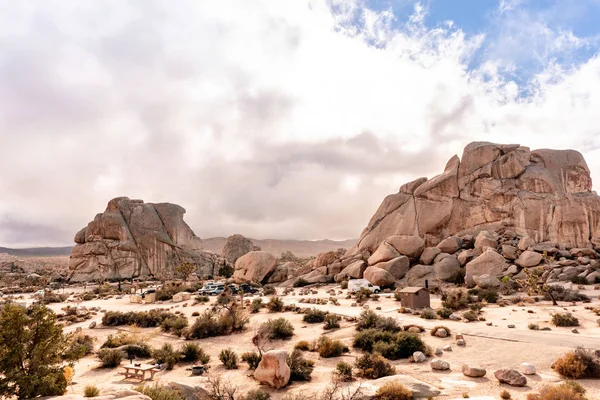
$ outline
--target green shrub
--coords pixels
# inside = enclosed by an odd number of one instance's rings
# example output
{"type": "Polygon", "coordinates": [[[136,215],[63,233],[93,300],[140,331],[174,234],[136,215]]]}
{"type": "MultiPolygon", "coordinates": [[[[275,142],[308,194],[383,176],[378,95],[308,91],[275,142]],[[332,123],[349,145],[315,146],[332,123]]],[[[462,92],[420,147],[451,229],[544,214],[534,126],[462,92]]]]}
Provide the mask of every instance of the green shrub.
{"type": "Polygon", "coordinates": [[[264,328],[268,333],[269,340],[288,339],[293,336],[294,332],[294,328],[292,324],[288,320],[284,318],[278,318],[274,320],[269,320],[262,324],[264,328]]]}
{"type": "Polygon", "coordinates": [[[206,303],[210,301],[210,300],[209,296],[205,295],[198,295],[195,299],[197,302],[202,303],[206,303]]]}
{"type": "Polygon", "coordinates": [[[165,364],[167,370],[172,370],[175,365],[179,362],[180,358],[180,354],[174,350],[170,343],[166,343],[159,349],[155,349],[153,352],[153,358],[160,364],[165,364]]]}
{"type": "Polygon", "coordinates": [[[234,269],[233,267],[229,265],[225,265],[220,268],[218,272],[218,275],[226,278],[230,278],[233,274],[234,273],[234,269]]]}
{"type": "Polygon", "coordinates": [[[164,320],[161,324],[161,329],[165,332],[171,332],[177,336],[181,336],[182,331],[188,326],[188,321],[186,317],[176,316],[178,317],[170,317],[164,320]]]}
{"type": "Polygon", "coordinates": [[[555,313],[557,314],[552,314],[552,322],[555,326],[560,327],[568,327],[579,326],[579,320],[573,315],[569,313],[555,313]]]}
{"type": "Polygon", "coordinates": [[[229,349],[224,349],[220,352],[219,357],[220,361],[222,362],[226,369],[237,369],[238,367],[238,357],[237,355],[232,349],[228,348],[229,349]]]}
{"type": "Polygon", "coordinates": [[[270,400],[271,398],[270,394],[263,391],[259,389],[255,389],[257,390],[252,390],[248,392],[245,396],[242,397],[242,400],[270,400]]]}
{"type": "Polygon", "coordinates": [[[333,314],[327,314],[325,317],[325,323],[324,328],[325,330],[329,330],[333,329],[340,328],[340,325],[341,317],[337,315],[333,314]]]}
{"type": "Polygon", "coordinates": [[[302,287],[306,286],[310,284],[306,279],[302,278],[299,278],[293,283],[293,287],[302,287]]]}
{"type": "Polygon", "coordinates": [[[263,289],[263,294],[266,296],[272,295],[276,295],[277,293],[275,287],[271,286],[265,286],[263,289]]]}
{"type": "Polygon", "coordinates": [[[352,367],[353,366],[345,362],[341,361],[336,366],[336,370],[335,372],[338,377],[341,381],[348,382],[353,380],[352,367]]]}
{"type": "Polygon", "coordinates": [[[401,329],[397,322],[394,318],[390,317],[383,317],[379,315],[372,310],[364,310],[360,315],[357,321],[356,328],[357,332],[358,331],[375,328],[383,331],[392,332],[396,332],[401,329]]]}
{"type": "Polygon", "coordinates": [[[198,344],[192,343],[186,343],[181,346],[180,351],[181,357],[184,362],[189,362],[194,363],[198,361],[202,362],[202,364],[207,364],[210,358],[198,344]]]}
{"type": "Polygon", "coordinates": [[[41,302],[44,304],[57,303],[61,303],[67,300],[69,296],[66,294],[60,294],[48,291],[45,291],[43,296],[41,298],[41,302]]]}
{"type": "Polygon", "coordinates": [[[463,318],[469,322],[477,321],[478,319],[478,318],[477,314],[473,311],[467,311],[462,314],[463,318]]]}
{"type": "Polygon", "coordinates": [[[311,380],[311,375],[314,369],[314,362],[311,360],[305,360],[300,350],[294,349],[287,359],[287,363],[291,370],[290,381],[307,381],[311,380]]]}
{"type": "Polygon", "coordinates": [[[184,400],[183,394],[178,390],[169,386],[157,384],[157,383],[151,386],[143,384],[135,388],[135,390],[149,397],[153,400],[184,400]]]}
{"type": "Polygon", "coordinates": [[[326,312],[314,308],[306,311],[303,317],[303,321],[307,323],[319,323],[324,321],[325,320],[326,312]]]}
{"type": "Polygon", "coordinates": [[[373,347],[374,351],[379,353],[386,358],[393,360],[410,357],[415,351],[420,351],[426,354],[431,353],[431,351],[417,334],[406,332],[397,332],[394,336],[392,341],[388,343],[384,342],[375,343],[373,347]]]}
{"type": "Polygon", "coordinates": [[[355,367],[358,371],[358,376],[369,379],[376,379],[395,374],[395,368],[386,360],[381,355],[366,353],[356,361],[355,367]]]}
{"type": "Polygon", "coordinates": [[[552,368],[561,375],[571,379],[590,378],[600,378],[600,360],[594,356],[592,352],[582,348],[578,348],[575,350],[567,353],[553,363],[552,368]]]}
{"type": "Polygon", "coordinates": [[[102,318],[102,324],[106,326],[136,325],[141,328],[156,327],[161,325],[166,319],[175,318],[178,316],[168,311],[157,309],[152,309],[154,310],[136,312],[132,311],[124,313],[117,311],[107,311],[102,318]]]}
{"type": "Polygon", "coordinates": [[[261,355],[256,352],[247,352],[242,354],[241,359],[243,361],[247,363],[250,369],[256,369],[258,366],[261,360],[261,355]]]}
{"type": "Polygon", "coordinates": [[[88,398],[92,397],[96,397],[98,396],[100,392],[98,388],[97,387],[92,385],[89,385],[85,387],[84,392],[84,397],[88,398]]]}
{"type": "Polygon", "coordinates": [[[443,307],[445,308],[438,309],[436,312],[442,319],[447,319],[453,314],[453,310],[443,307]]]}
{"type": "Polygon", "coordinates": [[[481,311],[483,308],[483,304],[478,302],[476,303],[469,304],[469,309],[474,312],[478,314],[482,312],[481,311]]]}
{"type": "Polygon", "coordinates": [[[104,368],[113,368],[118,367],[121,363],[124,357],[124,353],[117,349],[101,349],[97,354],[102,364],[101,366],[104,368]]]}
{"type": "Polygon", "coordinates": [[[420,315],[421,318],[426,319],[437,319],[437,315],[435,311],[433,309],[427,308],[425,309],[423,309],[420,315]]]}
{"type": "Polygon", "coordinates": [[[376,329],[368,329],[366,330],[360,331],[355,334],[353,342],[353,347],[361,349],[368,352],[372,351],[375,343],[382,342],[389,343],[393,341],[394,337],[394,333],[387,331],[383,331],[376,329]]]}
{"type": "Polygon", "coordinates": [[[379,400],[411,400],[413,397],[412,391],[404,386],[398,382],[387,382],[377,390],[376,394],[374,399],[379,400]]]}
{"type": "Polygon", "coordinates": [[[317,348],[320,357],[327,358],[336,357],[341,356],[344,352],[345,345],[339,340],[333,340],[326,336],[321,336],[318,341],[317,348]]]}
{"type": "Polygon", "coordinates": [[[347,280],[343,280],[340,284],[340,288],[343,290],[348,288],[348,282],[347,280]]]}
{"type": "Polygon", "coordinates": [[[187,339],[201,339],[209,337],[221,336],[244,330],[245,326],[249,321],[247,315],[243,309],[235,304],[231,306],[223,309],[219,311],[212,309],[205,310],[196,320],[186,334],[187,339]]]}
{"type": "Polygon", "coordinates": [[[479,301],[483,301],[484,300],[488,303],[495,303],[497,302],[499,298],[499,294],[497,290],[495,289],[487,288],[489,289],[479,289],[477,295],[479,301]]]}
{"type": "Polygon", "coordinates": [[[355,292],[355,296],[357,303],[362,303],[371,297],[372,293],[371,291],[363,287],[362,287],[357,291],[355,292]]]}
{"type": "Polygon", "coordinates": [[[70,339],[69,346],[66,351],[64,355],[64,359],[79,359],[93,352],[95,339],[88,335],[80,333],[76,333],[67,337],[70,339]]]}
{"type": "Polygon", "coordinates": [[[146,343],[140,342],[140,343],[124,345],[123,350],[128,358],[148,358],[152,357],[152,348],[146,343]]]}
{"type": "Polygon", "coordinates": [[[251,305],[251,309],[252,313],[258,313],[263,306],[263,302],[261,298],[255,298],[254,300],[253,298],[251,305]]]}
{"type": "Polygon", "coordinates": [[[283,309],[284,304],[282,300],[278,297],[276,296],[272,296],[266,306],[270,312],[281,312],[283,309]]]}

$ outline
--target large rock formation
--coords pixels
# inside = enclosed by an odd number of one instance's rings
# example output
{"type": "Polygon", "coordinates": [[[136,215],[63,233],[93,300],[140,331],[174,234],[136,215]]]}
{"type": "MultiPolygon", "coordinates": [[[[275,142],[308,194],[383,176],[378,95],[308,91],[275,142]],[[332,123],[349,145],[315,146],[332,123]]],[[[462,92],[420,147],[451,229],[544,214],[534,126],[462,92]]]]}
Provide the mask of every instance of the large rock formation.
{"type": "Polygon", "coordinates": [[[235,270],[233,276],[234,280],[238,283],[248,282],[261,283],[274,271],[277,265],[277,261],[275,257],[268,252],[260,251],[252,251],[238,258],[235,264],[235,270]]]}
{"type": "Polygon", "coordinates": [[[143,276],[171,276],[174,268],[183,263],[191,263],[198,266],[198,274],[213,275],[219,267],[227,263],[223,258],[213,253],[202,251],[202,242],[182,219],[185,209],[177,205],[168,203],[145,203],[141,200],[132,200],[126,197],[120,197],[110,201],[104,213],[99,214],[84,228],[75,235],[76,245],[72,252],[69,264],[71,281],[129,278],[143,276]]]}
{"type": "Polygon", "coordinates": [[[249,239],[239,234],[235,234],[227,238],[227,240],[224,246],[222,251],[222,255],[231,265],[235,265],[237,259],[246,254],[252,251],[259,251],[262,249],[258,246],[255,246],[253,242],[249,239]]]}
{"type": "Polygon", "coordinates": [[[510,229],[520,236],[532,238],[537,243],[547,241],[558,243],[568,248],[600,246],[600,198],[591,190],[592,186],[589,170],[581,154],[573,150],[534,150],[518,145],[505,145],[474,141],[465,148],[461,159],[454,155],[448,162],[443,173],[429,180],[421,178],[402,186],[398,193],[387,196],[362,233],[358,242],[346,255],[353,255],[365,250],[375,253],[384,241],[394,235],[420,236],[428,246],[434,246],[451,235],[475,234],[482,230],[495,231],[502,229],[510,229]]]}

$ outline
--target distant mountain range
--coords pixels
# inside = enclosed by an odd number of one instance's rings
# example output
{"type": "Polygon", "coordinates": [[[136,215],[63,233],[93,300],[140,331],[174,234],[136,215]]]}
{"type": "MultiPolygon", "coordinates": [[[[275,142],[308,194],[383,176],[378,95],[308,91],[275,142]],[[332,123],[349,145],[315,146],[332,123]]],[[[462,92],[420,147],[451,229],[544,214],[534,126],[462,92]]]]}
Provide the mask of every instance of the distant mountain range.
{"type": "MultiPolygon", "coordinates": [[[[338,249],[339,248],[349,248],[356,244],[357,239],[352,239],[340,241],[328,240],[328,239],[312,241],[306,240],[288,240],[266,239],[261,240],[251,239],[255,245],[260,246],[263,251],[269,252],[278,257],[285,251],[290,251],[299,257],[306,257],[313,256],[319,253],[338,249]]],[[[5,253],[20,257],[40,257],[69,256],[72,250],[73,246],[67,246],[65,247],[44,247],[22,248],[17,249],[13,248],[0,247],[0,253],[5,253]]],[[[203,239],[204,249],[220,254],[227,239],[224,237],[214,237],[212,238],[203,239]]]]}

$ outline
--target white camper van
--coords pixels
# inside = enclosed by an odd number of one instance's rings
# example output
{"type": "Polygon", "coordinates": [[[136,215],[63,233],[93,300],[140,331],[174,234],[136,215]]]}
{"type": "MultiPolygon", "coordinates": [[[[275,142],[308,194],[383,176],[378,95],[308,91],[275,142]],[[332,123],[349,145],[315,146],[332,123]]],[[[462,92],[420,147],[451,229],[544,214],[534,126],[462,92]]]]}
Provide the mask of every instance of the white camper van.
{"type": "Polygon", "coordinates": [[[356,292],[362,288],[369,290],[374,293],[379,293],[382,289],[378,286],[371,284],[368,280],[364,279],[352,279],[348,281],[348,289],[349,293],[354,293],[356,292]]]}

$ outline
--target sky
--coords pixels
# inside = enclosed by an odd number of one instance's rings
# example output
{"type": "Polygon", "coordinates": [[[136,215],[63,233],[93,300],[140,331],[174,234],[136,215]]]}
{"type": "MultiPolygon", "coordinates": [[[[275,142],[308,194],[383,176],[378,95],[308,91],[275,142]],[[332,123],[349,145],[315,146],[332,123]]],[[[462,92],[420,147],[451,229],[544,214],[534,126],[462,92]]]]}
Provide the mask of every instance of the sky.
{"type": "Polygon", "coordinates": [[[576,149],[585,156],[597,186],[600,175],[600,0],[280,0],[66,1],[0,0],[0,246],[14,247],[71,245],[75,233],[103,210],[110,199],[119,196],[179,204],[187,210],[185,219],[199,237],[225,236],[238,233],[254,238],[305,239],[356,239],[384,197],[412,179],[441,173],[446,162],[473,140],[518,144],[536,148],[576,149]]]}

